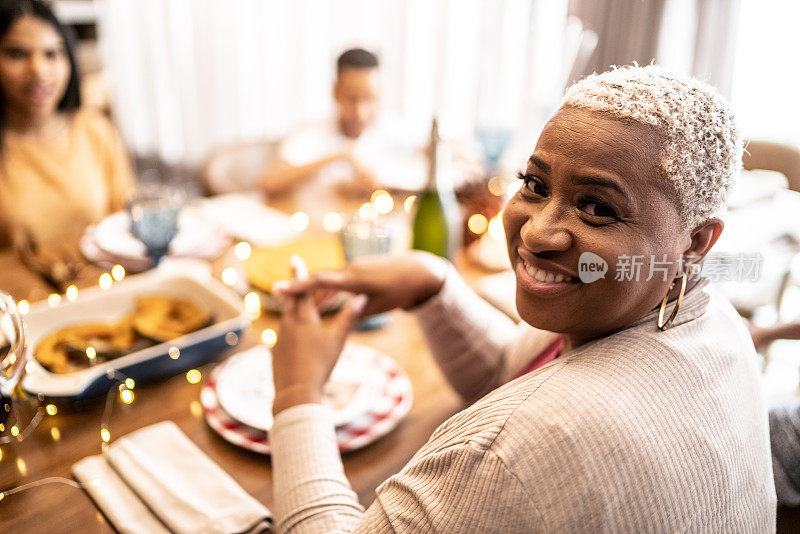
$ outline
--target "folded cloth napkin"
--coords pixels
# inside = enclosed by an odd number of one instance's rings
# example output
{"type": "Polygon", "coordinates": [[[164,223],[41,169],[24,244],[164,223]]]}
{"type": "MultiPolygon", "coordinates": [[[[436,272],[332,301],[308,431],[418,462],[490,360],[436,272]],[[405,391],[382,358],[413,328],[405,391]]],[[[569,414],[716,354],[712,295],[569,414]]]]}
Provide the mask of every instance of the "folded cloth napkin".
{"type": "Polygon", "coordinates": [[[116,440],[109,447],[105,455],[87,457],[73,465],[73,474],[115,527],[122,533],[185,533],[220,534],[268,532],[271,528],[271,515],[268,509],[244,491],[232,478],[207,456],[170,420],[145,427],[116,440]]]}

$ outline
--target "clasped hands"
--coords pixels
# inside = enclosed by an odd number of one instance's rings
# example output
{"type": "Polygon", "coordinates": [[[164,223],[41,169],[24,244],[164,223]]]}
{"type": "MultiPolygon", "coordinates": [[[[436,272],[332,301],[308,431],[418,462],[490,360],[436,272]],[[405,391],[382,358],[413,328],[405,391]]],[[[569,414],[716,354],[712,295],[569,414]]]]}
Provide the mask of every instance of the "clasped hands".
{"type": "Polygon", "coordinates": [[[359,318],[388,311],[395,308],[410,309],[438,293],[443,286],[447,267],[445,260],[424,252],[413,252],[400,256],[378,256],[362,258],[350,263],[343,270],[318,272],[309,276],[301,259],[296,256],[292,258],[292,280],[276,283],[272,290],[282,301],[282,316],[276,344],[272,350],[275,391],[273,415],[298,404],[320,403],[323,389],[341,353],[346,338],[359,318]],[[332,319],[323,322],[312,295],[316,291],[329,295],[342,291],[353,294],[332,319]]]}

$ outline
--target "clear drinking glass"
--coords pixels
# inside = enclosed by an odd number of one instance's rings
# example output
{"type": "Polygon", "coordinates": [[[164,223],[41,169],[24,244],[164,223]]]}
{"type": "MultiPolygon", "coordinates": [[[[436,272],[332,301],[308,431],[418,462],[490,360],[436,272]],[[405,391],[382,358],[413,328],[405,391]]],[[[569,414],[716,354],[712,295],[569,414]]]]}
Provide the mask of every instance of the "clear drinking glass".
{"type": "Polygon", "coordinates": [[[171,242],[177,233],[179,213],[186,201],[186,195],[182,189],[158,183],[146,183],[140,185],[130,197],[127,206],[131,222],[131,232],[146,246],[148,255],[152,258],[154,268],[167,253],[171,242]]]}
{"type": "Polygon", "coordinates": [[[28,338],[27,328],[13,298],[0,290],[0,423],[4,424],[11,410],[11,394],[21,378],[24,371],[26,360],[26,349],[28,338]]]}
{"type": "MultiPolygon", "coordinates": [[[[342,229],[340,234],[345,258],[348,262],[360,257],[366,256],[388,254],[391,249],[391,233],[383,222],[376,220],[360,220],[349,221],[342,229]]],[[[354,327],[358,330],[373,330],[385,326],[388,322],[388,317],[385,313],[368,317],[358,322],[354,327]]]]}

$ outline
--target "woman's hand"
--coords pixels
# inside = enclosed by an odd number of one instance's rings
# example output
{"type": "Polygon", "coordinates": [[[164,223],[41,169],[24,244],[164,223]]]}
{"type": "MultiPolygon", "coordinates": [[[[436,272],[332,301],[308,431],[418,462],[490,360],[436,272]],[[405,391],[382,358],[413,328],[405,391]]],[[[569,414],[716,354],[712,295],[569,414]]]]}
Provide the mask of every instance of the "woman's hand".
{"type": "MultiPolygon", "coordinates": [[[[275,386],[274,414],[295,405],[320,402],[324,385],[327,381],[343,347],[345,339],[366,304],[367,296],[359,295],[350,299],[330,322],[328,326],[323,325],[312,298],[305,291],[291,295],[284,295],[281,323],[276,344],[272,350],[273,360],[273,375],[275,386]]],[[[297,278],[297,266],[293,262],[293,270],[297,278]]]]}
{"type": "Polygon", "coordinates": [[[420,304],[439,292],[443,286],[447,267],[447,261],[432,254],[416,251],[404,255],[376,256],[357,259],[339,271],[323,271],[313,274],[305,280],[295,280],[280,282],[273,287],[274,293],[288,297],[322,290],[331,293],[342,291],[366,295],[368,300],[361,315],[365,316],[384,312],[396,308],[408,309],[420,304]]]}

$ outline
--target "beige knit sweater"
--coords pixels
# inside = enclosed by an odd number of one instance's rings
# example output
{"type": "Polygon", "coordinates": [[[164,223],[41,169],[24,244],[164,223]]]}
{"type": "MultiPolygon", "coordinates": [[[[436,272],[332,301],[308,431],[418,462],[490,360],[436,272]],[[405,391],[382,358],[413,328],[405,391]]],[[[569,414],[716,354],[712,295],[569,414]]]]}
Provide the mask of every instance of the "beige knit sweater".
{"type": "Polygon", "coordinates": [[[278,413],[271,434],[276,518],[280,531],[303,532],[741,532],[775,532],[775,505],[766,413],[759,394],[753,344],[731,305],[699,284],[688,293],[670,330],[658,332],[654,311],[622,331],[579,347],[539,369],[499,387],[548,344],[553,335],[524,325],[522,331],[474,294],[452,271],[440,293],[416,311],[434,355],[454,388],[468,400],[481,399],[443,423],[403,469],[378,487],[376,500],[364,514],[344,475],[329,414],[319,405],[300,405],[278,413]]]}

